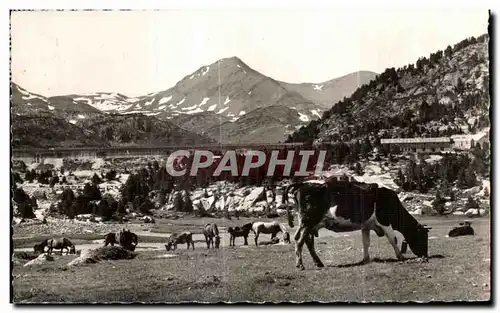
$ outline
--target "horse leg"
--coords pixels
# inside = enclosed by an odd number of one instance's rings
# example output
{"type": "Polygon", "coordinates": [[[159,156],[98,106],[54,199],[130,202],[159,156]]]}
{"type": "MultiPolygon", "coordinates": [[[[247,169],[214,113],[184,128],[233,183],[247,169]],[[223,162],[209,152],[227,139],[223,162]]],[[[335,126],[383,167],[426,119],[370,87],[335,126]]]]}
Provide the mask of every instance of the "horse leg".
{"type": "Polygon", "coordinates": [[[192,239],[191,242],[192,250],[195,250],[194,243],[194,242],[192,239]]]}
{"type": "Polygon", "coordinates": [[[296,256],[296,267],[300,269],[300,270],[304,270],[305,269],[303,264],[302,255],[302,249],[307,236],[309,236],[309,229],[305,228],[304,228],[300,230],[298,241],[297,239],[295,248],[296,256]]]}
{"type": "Polygon", "coordinates": [[[207,248],[208,250],[210,247],[210,245],[208,236],[205,235],[205,237],[207,248]]]}
{"type": "Polygon", "coordinates": [[[314,237],[311,233],[310,235],[306,236],[305,242],[307,247],[314,262],[317,267],[324,267],[324,265],[318,256],[315,250],[314,243],[314,237]]]}
{"type": "Polygon", "coordinates": [[[248,236],[244,236],[244,245],[247,246],[248,245],[248,241],[247,240],[248,236]]]}
{"type": "Polygon", "coordinates": [[[258,230],[255,234],[255,239],[254,237],[255,243],[255,245],[258,246],[258,241],[259,233],[258,230]]]}

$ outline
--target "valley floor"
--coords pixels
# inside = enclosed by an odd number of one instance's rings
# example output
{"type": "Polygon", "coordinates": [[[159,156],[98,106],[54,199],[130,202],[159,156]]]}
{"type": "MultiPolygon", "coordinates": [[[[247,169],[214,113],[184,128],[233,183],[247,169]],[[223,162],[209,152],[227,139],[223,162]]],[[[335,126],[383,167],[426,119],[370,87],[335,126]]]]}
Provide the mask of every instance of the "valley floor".
{"type": "MultiPolygon", "coordinates": [[[[491,296],[490,222],[489,218],[472,219],[472,225],[477,235],[451,238],[445,236],[464,217],[418,217],[419,221],[432,227],[429,240],[429,263],[420,263],[411,252],[407,253],[408,260],[401,262],[396,261],[394,251],[385,238],[379,238],[372,232],[370,253],[373,261],[366,265],[355,264],[362,259],[361,234],[357,232],[338,234],[323,230],[316,242],[317,252],[327,267],[320,269],[315,268],[308,252],[304,249],[305,271],[300,271],[293,266],[295,261],[294,244],[284,244],[255,246],[252,234],[249,238],[249,246],[242,246],[243,238],[237,238],[237,247],[228,247],[229,236],[223,231],[225,227],[246,223],[245,219],[231,221],[224,219],[214,220],[222,229],[222,248],[207,250],[205,243],[196,243],[196,250],[186,250],[184,245],[179,246],[179,250],[167,252],[159,243],[163,242],[165,234],[182,229],[197,231],[208,219],[160,220],[139,236],[138,257],[132,260],[107,261],[78,267],[65,266],[76,256],[56,255],[55,261],[36,266],[23,267],[23,263],[16,263],[13,267],[13,299],[14,303],[41,302],[236,302],[242,301],[261,302],[289,302],[318,301],[322,302],[447,301],[464,301],[489,300],[491,296]],[[144,249],[139,250],[142,243],[144,249]]],[[[45,236],[32,237],[22,236],[14,231],[13,241],[15,250],[30,247],[45,236]]],[[[90,243],[100,243],[101,234],[74,235],[78,250],[90,243]]],[[[259,237],[259,242],[269,241],[269,235],[259,237]]],[[[132,226],[141,230],[144,225],[132,226]]]]}

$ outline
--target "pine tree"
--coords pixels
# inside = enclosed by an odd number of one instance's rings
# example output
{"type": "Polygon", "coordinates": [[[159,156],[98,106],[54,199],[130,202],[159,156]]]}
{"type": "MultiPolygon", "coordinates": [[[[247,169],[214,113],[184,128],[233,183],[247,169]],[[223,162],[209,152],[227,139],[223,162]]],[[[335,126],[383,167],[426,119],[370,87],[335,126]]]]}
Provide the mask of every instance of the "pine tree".
{"type": "Polygon", "coordinates": [[[401,187],[405,182],[405,178],[403,172],[399,168],[397,175],[396,180],[394,181],[397,185],[401,187]]]}
{"type": "Polygon", "coordinates": [[[439,189],[436,193],[434,201],[432,202],[432,206],[434,210],[440,214],[443,214],[445,210],[444,202],[439,191],[439,189]]]}
{"type": "Polygon", "coordinates": [[[356,175],[360,176],[363,175],[363,171],[360,163],[358,161],[355,166],[355,170],[354,170],[356,174],[356,175]]]}

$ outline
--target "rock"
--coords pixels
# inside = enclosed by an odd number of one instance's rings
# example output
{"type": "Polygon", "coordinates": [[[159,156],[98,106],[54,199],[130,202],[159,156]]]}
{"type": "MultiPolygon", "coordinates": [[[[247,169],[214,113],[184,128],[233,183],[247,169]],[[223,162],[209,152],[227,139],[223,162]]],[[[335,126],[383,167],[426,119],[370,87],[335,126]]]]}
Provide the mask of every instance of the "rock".
{"type": "Polygon", "coordinates": [[[414,199],[414,196],[410,195],[406,195],[402,197],[401,201],[406,202],[406,201],[410,201],[410,200],[414,199]]]}
{"type": "Polygon", "coordinates": [[[432,201],[424,200],[423,203],[424,206],[432,207],[432,201]]]}
{"type": "Polygon", "coordinates": [[[481,216],[481,217],[486,215],[486,210],[484,209],[479,209],[479,216],[481,216]]]}
{"type": "Polygon", "coordinates": [[[44,191],[40,190],[35,190],[32,195],[35,199],[40,200],[46,200],[47,198],[46,193],[44,191]]]}
{"type": "Polygon", "coordinates": [[[472,209],[472,208],[468,210],[465,213],[465,214],[467,217],[471,217],[478,216],[479,214],[479,210],[477,209],[472,209]]]}
{"type": "Polygon", "coordinates": [[[45,253],[44,254],[40,254],[37,258],[30,261],[25,264],[24,267],[30,266],[33,265],[40,265],[46,263],[50,261],[54,261],[54,259],[52,256],[45,253]]]}
{"type": "Polygon", "coordinates": [[[444,206],[445,205],[447,207],[451,207],[452,206],[452,202],[445,202],[444,206]]]}
{"type": "Polygon", "coordinates": [[[422,209],[420,208],[418,209],[413,210],[415,211],[410,212],[411,215],[421,215],[422,213],[422,209]]]}

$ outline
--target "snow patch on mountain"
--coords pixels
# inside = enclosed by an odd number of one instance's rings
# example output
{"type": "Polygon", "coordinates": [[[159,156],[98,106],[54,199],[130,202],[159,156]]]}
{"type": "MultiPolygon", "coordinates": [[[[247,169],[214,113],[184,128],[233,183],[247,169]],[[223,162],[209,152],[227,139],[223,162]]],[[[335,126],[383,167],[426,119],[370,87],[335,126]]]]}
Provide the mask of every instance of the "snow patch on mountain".
{"type": "Polygon", "coordinates": [[[198,103],[198,107],[200,107],[204,105],[208,102],[210,98],[206,97],[205,97],[199,105],[198,103]]]}
{"type": "Polygon", "coordinates": [[[302,121],[307,122],[309,121],[309,117],[306,115],[302,113],[298,112],[299,116],[299,119],[302,121]]]}
{"type": "Polygon", "coordinates": [[[214,104],[210,106],[207,110],[208,111],[214,111],[217,106],[217,104],[214,104]]]}
{"type": "Polygon", "coordinates": [[[172,98],[171,94],[170,96],[166,97],[163,97],[159,102],[159,104],[163,104],[169,102],[172,98]]]}
{"type": "Polygon", "coordinates": [[[204,112],[204,111],[199,108],[196,108],[196,109],[186,112],[186,114],[190,114],[190,115],[192,114],[204,112]]]}
{"type": "Polygon", "coordinates": [[[319,110],[311,110],[311,113],[314,115],[319,116],[317,117],[321,118],[321,116],[319,112],[317,111],[319,110]]]}
{"type": "Polygon", "coordinates": [[[54,110],[56,108],[52,107],[54,106],[48,105],[48,109],[50,110],[54,110]]]}
{"type": "Polygon", "coordinates": [[[227,110],[229,107],[226,107],[222,109],[217,112],[217,114],[220,114],[227,110]]]}
{"type": "Polygon", "coordinates": [[[181,110],[185,110],[186,111],[195,109],[197,107],[196,103],[195,105],[189,107],[181,108],[181,110]]]}

